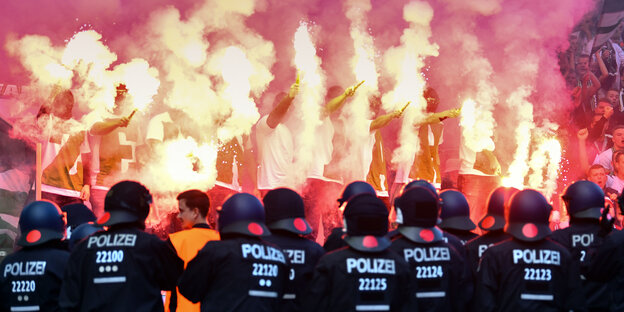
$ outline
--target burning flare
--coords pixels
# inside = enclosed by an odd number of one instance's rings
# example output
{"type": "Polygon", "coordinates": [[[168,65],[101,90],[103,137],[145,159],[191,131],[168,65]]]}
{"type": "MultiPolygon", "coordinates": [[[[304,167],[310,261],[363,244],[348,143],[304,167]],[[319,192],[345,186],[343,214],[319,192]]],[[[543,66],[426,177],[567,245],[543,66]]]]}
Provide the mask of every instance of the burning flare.
{"type": "Polygon", "coordinates": [[[313,162],[314,149],[316,145],[317,129],[321,124],[321,112],[325,91],[325,83],[321,68],[321,60],[316,54],[316,49],[309,33],[307,23],[301,22],[294,36],[294,45],[295,53],[294,64],[297,69],[300,82],[299,92],[294,103],[294,110],[289,121],[289,126],[293,131],[293,135],[297,137],[295,149],[295,167],[302,171],[292,176],[295,185],[301,185],[307,176],[313,162]]]}

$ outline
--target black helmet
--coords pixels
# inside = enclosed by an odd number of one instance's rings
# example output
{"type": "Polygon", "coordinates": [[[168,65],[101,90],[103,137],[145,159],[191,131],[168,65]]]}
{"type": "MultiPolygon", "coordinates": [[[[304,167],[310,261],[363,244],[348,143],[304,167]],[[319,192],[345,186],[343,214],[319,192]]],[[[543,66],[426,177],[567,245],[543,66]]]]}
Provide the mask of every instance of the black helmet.
{"type": "Polygon", "coordinates": [[[567,188],[562,198],[565,202],[569,215],[576,218],[583,218],[600,219],[601,215],[601,211],[605,206],[605,195],[602,189],[598,185],[590,181],[583,180],[575,182],[569,186],[567,188]]]}
{"type": "Polygon", "coordinates": [[[436,197],[437,198],[439,198],[439,195],[435,186],[427,181],[422,179],[417,179],[419,180],[414,180],[405,185],[404,189],[403,187],[403,192],[413,187],[418,186],[424,187],[431,191],[436,197]]]}
{"type": "Polygon", "coordinates": [[[443,229],[448,229],[465,230],[469,231],[474,229],[477,227],[470,218],[470,207],[464,195],[458,191],[448,189],[440,193],[440,198],[442,202],[442,205],[440,217],[443,221],[438,225],[443,229]]]}
{"type": "Polygon", "coordinates": [[[67,219],[67,227],[74,229],[83,223],[94,222],[97,220],[93,212],[87,206],[82,203],[73,203],[61,207],[61,210],[66,213],[67,219]]]}
{"type": "Polygon", "coordinates": [[[103,231],[103,227],[96,225],[92,223],[84,223],[77,226],[71,233],[69,237],[69,250],[73,249],[80,241],[89,236],[99,231],[103,231]]]}
{"type": "Polygon", "coordinates": [[[65,221],[62,213],[60,209],[55,203],[45,200],[39,200],[31,203],[24,207],[20,215],[19,222],[19,226],[21,235],[16,244],[22,246],[36,246],[52,240],[62,240],[65,235],[65,221]]]}
{"type": "Polygon", "coordinates": [[[150,210],[150,205],[152,202],[152,197],[148,189],[139,183],[134,181],[121,181],[111,187],[107,193],[105,199],[105,214],[97,221],[98,225],[107,226],[124,223],[140,222],[144,222],[148,215],[150,210]]]}
{"type": "Polygon", "coordinates": [[[278,188],[268,192],[263,199],[264,206],[266,214],[266,223],[269,229],[284,230],[298,234],[306,235],[312,233],[312,228],[305,219],[305,213],[303,200],[299,194],[292,190],[287,188],[278,188]]]}
{"type": "Polygon", "coordinates": [[[507,223],[505,231],[518,239],[524,241],[538,241],[551,234],[549,226],[549,218],[552,207],[541,193],[535,190],[529,189],[525,189],[514,194],[510,201],[509,208],[506,212],[506,219],[507,223]]]}
{"type": "Polygon", "coordinates": [[[221,210],[219,210],[218,227],[220,233],[235,233],[253,236],[269,236],[270,232],[265,224],[265,212],[262,203],[253,195],[246,193],[237,193],[230,197],[222,206],[221,210]]]}
{"type": "Polygon", "coordinates": [[[505,223],[505,205],[509,198],[518,191],[518,189],[509,187],[497,187],[489,196],[487,204],[487,214],[480,220],[478,224],[481,229],[487,231],[500,230],[504,229],[505,223]]]}
{"type": "Polygon", "coordinates": [[[357,250],[367,252],[375,252],[384,250],[390,246],[390,241],[386,236],[388,229],[388,211],[383,201],[373,194],[363,193],[350,198],[345,208],[343,215],[345,220],[346,235],[343,240],[351,247],[357,250]]]}
{"type": "Polygon", "coordinates": [[[355,181],[348,184],[343,191],[341,197],[337,200],[340,206],[345,202],[347,202],[350,198],[354,196],[362,193],[366,193],[376,195],[376,191],[371,185],[366,182],[362,181],[355,181]]]}
{"type": "Polygon", "coordinates": [[[415,186],[406,190],[395,202],[395,206],[397,217],[398,231],[407,238],[415,242],[422,243],[438,242],[444,238],[442,232],[436,225],[440,209],[440,203],[438,198],[428,188],[421,186],[415,186]]]}

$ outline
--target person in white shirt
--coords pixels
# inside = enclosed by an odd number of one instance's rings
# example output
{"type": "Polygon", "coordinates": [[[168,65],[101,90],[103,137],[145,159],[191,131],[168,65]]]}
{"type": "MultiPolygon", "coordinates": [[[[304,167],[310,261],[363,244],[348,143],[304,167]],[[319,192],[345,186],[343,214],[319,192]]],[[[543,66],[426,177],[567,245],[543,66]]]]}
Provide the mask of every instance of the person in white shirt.
{"type": "Polygon", "coordinates": [[[259,155],[258,153],[259,164],[257,178],[257,187],[263,197],[270,190],[280,187],[287,187],[287,176],[293,162],[294,150],[294,144],[291,130],[282,122],[299,90],[299,82],[292,84],[288,93],[282,92],[276,95],[274,109],[267,115],[262,117],[256,124],[256,139],[259,155]]]}

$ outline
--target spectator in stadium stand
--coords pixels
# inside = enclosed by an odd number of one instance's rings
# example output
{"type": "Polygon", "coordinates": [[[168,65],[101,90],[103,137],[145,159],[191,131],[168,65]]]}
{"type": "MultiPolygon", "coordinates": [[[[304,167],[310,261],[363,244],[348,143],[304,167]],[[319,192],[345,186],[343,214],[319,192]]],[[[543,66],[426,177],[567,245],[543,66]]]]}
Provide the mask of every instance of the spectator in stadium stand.
{"type": "Polygon", "coordinates": [[[624,150],[624,125],[619,125],[615,127],[612,133],[612,137],[613,145],[611,148],[605,150],[596,156],[592,164],[599,164],[603,166],[609,173],[613,172],[613,166],[612,164],[613,154],[615,150],[624,150]]]}
{"type": "Polygon", "coordinates": [[[117,84],[116,93],[112,110],[104,112],[104,120],[94,123],[89,134],[90,145],[92,149],[92,182],[91,203],[96,217],[100,218],[104,213],[104,205],[105,197],[110,187],[124,177],[128,177],[139,168],[136,155],[136,147],[143,144],[143,138],[140,130],[142,114],[133,112],[132,102],[128,97],[128,90],[125,84],[117,84]]]}
{"type": "Polygon", "coordinates": [[[280,92],[275,96],[273,109],[268,115],[264,116],[256,123],[255,130],[259,162],[257,178],[257,187],[260,193],[262,197],[270,190],[280,187],[286,187],[288,183],[286,180],[293,161],[294,153],[294,144],[292,134],[289,128],[283,123],[291,105],[299,90],[299,83],[296,82],[291,85],[288,93],[280,92]]]}
{"type": "Polygon", "coordinates": [[[614,170],[612,174],[607,176],[606,188],[612,189],[616,191],[618,195],[622,194],[622,190],[624,187],[624,150],[617,150],[613,152],[613,159],[612,163],[613,163],[614,170]]]}
{"type": "Polygon", "coordinates": [[[589,55],[583,54],[577,58],[575,65],[575,71],[577,75],[577,83],[578,91],[576,106],[573,113],[575,122],[580,129],[587,126],[587,120],[592,118],[594,106],[596,105],[596,93],[600,88],[600,83],[598,79],[589,69],[589,62],[590,58],[589,55]]]}
{"type": "Polygon", "coordinates": [[[42,105],[37,115],[37,122],[40,127],[45,139],[42,146],[42,198],[50,200],[61,206],[74,203],[81,203],[90,199],[91,191],[91,154],[86,130],[75,131],[74,129],[80,129],[78,122],[72,119],[72,112],[74,104],[74,95],[69,89],[62,90],[57,87],[53,92],[53,100],[49,103],[42,105]]]}

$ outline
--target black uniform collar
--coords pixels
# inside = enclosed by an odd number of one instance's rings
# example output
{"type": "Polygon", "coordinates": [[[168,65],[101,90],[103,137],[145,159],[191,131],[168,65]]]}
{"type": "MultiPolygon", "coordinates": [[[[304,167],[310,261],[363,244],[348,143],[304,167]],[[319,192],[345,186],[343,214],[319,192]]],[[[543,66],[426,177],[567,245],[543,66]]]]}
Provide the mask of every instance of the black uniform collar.
{"type": "Polygon", "coordinates": [[[204,223],[197,223],[199,224],[195,224],[191,227],[194,228],[196,228],[211,229],[211,228],[208,224],[204,223]]]}

